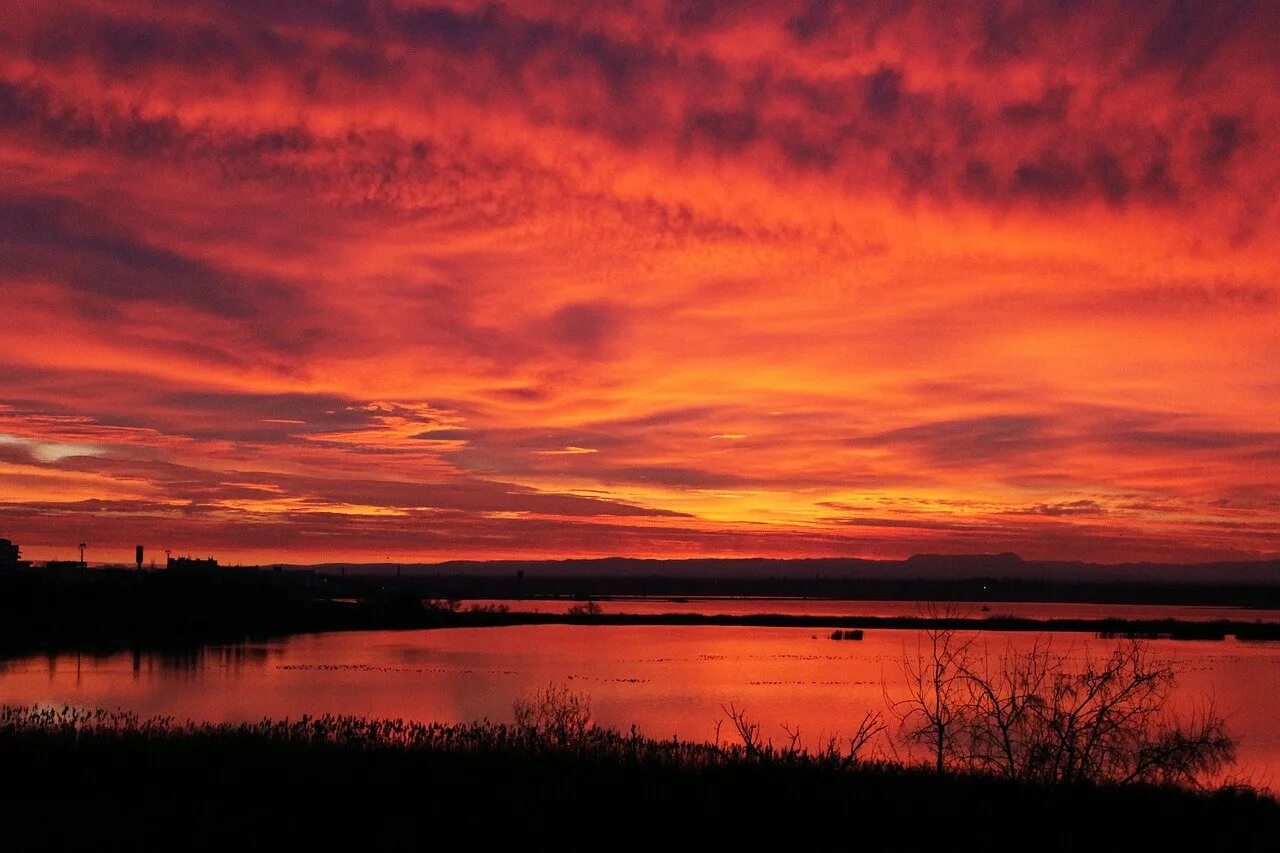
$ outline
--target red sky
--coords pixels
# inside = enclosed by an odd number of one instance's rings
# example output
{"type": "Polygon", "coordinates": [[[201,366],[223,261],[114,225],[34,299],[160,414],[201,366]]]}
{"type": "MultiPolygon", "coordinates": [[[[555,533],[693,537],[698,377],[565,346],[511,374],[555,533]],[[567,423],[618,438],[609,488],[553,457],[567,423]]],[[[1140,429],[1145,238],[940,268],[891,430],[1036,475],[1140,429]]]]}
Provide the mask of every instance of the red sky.
{"type": "Polygon", "coordinates": [[[0,1],[0,530],[33,558],[68,557],[86,540],[91,559],[129,561],[134,543],[245,561],[597,555],[905,555],[919,551],[1017,551],[1025,557],[1190,560],[1276,555],[1280,547],[1280,149],[1280,6],[1273,2],[553,2],[494,3],[0,1]]]}

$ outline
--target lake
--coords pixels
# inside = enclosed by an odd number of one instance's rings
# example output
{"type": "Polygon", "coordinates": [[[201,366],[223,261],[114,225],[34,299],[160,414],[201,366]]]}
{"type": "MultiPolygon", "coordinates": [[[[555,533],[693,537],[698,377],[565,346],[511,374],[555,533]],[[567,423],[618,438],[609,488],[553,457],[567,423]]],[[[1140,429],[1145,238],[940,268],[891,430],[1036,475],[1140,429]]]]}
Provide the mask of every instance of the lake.
{"type": "MultiPolygon", "coordinates": [[[[914,617],[922,615],[921,602],[896,600],[856,600],[731,596],[655,597],[614,597],[594,599],[604,613],[656,614],[675,613],[710,615],[754,615],[763,613],[789,615],[893,617],[914,617]]],[[[949,608],[955,615],[976,618],[1000,616],[1040,619],[1111,619],[1144,620],[1171,619],[1200,622],[1213,621],[1280,622],[1280,610],[1188,605],[1027,602],[989,602],[984,612],[982,602],[937,602],[930,605],[942,611],[949,608]]],[[[467,606],[502,605],[514,612],[565,613],[569,607],[582,602],[561,598],[528,598],[524,599],[489,599],[463,602],[467,606]]]]}
{"type": "MultiPolygon", "coordinates": [[[[21,657],[0,662],[0,702],[128,709],[140,714],[223,721],[333,713],[458,722],[482,719],[510,722],[513,697],[551,683],[565,683],[590,696],[596,721],[623,730],[634,723],[648,735],[712,740],[727,703],[745,709],[779,744],[785,736],[781,724],[800,729],[806,744],[817,744],[830,734],[849,733],[867,710],[883,710],[885,692],[898,693],[902,656],[921,636],[917,631],[868,630],[863,641],[834,641],[812,629],[708,626],[539,626],[311,634],[238,645],[212,645],[186,652],[60,653],[21,657]]],[[[1280,778],[1280,644],[1227,641],[1152,641],[1156,655],[1174,662],[1181,673],[1179,701],[1187,704],[1209,695],[1241,740],[1239,772],[1264,785],[1280,778]]],[[[1113,643],[1082,634],[1056,634],[1053,648],[1076,655],[1106,653],[1113,643]]],[[[1011,643],[1025,649],[1035,634],[992,632],[977,640],[994,655],[1011,643]]]]}

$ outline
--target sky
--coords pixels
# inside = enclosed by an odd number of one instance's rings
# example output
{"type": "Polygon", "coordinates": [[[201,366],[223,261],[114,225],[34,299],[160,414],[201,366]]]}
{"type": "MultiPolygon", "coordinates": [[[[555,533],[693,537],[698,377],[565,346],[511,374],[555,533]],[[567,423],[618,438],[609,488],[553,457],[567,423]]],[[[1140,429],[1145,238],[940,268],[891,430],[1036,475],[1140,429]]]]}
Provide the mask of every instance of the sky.
{"type": "Polygon", "coordinates": [[[0,531],[33,559],[71,558],[86,541],[89,560],[131,562],[134,544],[243,562],[595,556],[866,556],[1009,551],[1040,559],[1199,561],[1280,555],[1280,5],[1273,0],[965,2],[391,2],[0,0],[0,416],[0,531]]]}

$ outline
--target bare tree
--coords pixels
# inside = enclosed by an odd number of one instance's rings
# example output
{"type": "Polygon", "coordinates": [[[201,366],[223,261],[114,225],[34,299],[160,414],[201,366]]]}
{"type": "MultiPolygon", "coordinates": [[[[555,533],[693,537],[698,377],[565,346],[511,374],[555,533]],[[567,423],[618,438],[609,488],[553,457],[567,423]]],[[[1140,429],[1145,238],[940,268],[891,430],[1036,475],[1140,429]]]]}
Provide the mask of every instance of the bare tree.
{"type": "Polygon", "coordinates": [[[930,605],[925,612],[938,626],[924,630],[918,636],[914,653],[904,648],[902,666],[907,696],[894,700],[885,695],[890,709],[897,719],[899,736],[906,745],[927,748],[937,773],[942,774],[957,756],[960,735],[967,723],[965,714],[968,710],[970,651],[975,635],[963,636],[946,624],[953,614],[930,605]]]}
{"type": "Polygon", "coordinates": [[[1234,760],[1236,743],[1227,735],[1225,721],[1209,707],[1185,720],[1170,710],[1170,699],[1177,682],[1175,669],[1165,661],[1154,660],[1144,642],[1133,640],[1119,646],[1103,659],[1087,655],[1079,666],[1069,667],[1063,659],[1052,662],[1042,683],[1043,693],[1036,703],[1034,735],[1024,752],[1020,775],[1047,781],[1175,782],[1196,785],[1234,760]]]}
{"type": "Polygon", "coordinates": [[[938,773],[952,766],[1046,783],[1103,782],[1149,782],[1199,786],[1235,760],[1235,741],[1229,736],[1224,720],[1208,705],[1183,718],[1170,711],[1177,672],[1166,662],[1155,660],[1141,641],[1130,641],[1100,658],[1087,654],[1079,662],[1054,651],[1048,638],[1039,638],[1024,652],[1009,647],[999,656],[972,654],[972,640],[962,641],[944,627],[925,632],[914,655],[904,652],[903,667],[907,680],[907,697],[890,704],[898,715],[900,740],[909,747],[925,747],[938,773]]]}
{"type": "Polygon", "coordinates": [[[572,691],[567,685],[550,684],[546,688],[518,696],[512,704],[517,727],[530,730],[561,745],[567,745],[581,741],[592,727],[590,696],[572,691]]]}
{"type": "Polygon", "coordinates": [[[1029,651],[1017,652],[1010,645],[1002,655],[993,656],[987,648],[965,667],[964,680],[968,695],[964,699],[966,725],[962,734],[964,762],[970,768],[1011,777],[1026,775],[1026,763],[1035,761],[1040,747],[1043,713],[1046,708],[1046,688],[1054,673],[1061,671],[1066,657],[1055,654],[1047,637],[1037,637],[1029,651]]]}
{"type": "Polygon", "coordinates": [[[882,714],[878,712],[867,712],[863,717],[849,741],[848,763],[852,764],[856,763],[862,759],[862,754],[868,746],[888,730],[882,714]]]}
{"type": "MultiPolygon", "coordinates": [[[[740,710],[733,703],[721,707],[733,725],[747,754],[752,757],[760,757],[771,747],[763,741],[759,724],[749,719],[745,708],[740,710]]],[[[718,737],[719,724],[717,724],[717,739],[718,737]]]]}

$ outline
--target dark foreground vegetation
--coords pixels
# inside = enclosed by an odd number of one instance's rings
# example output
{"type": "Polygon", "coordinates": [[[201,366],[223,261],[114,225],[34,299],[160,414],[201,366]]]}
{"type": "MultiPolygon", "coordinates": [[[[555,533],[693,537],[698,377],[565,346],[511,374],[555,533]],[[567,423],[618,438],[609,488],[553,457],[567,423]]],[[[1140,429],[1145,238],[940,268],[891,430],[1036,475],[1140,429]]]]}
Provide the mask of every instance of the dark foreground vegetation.
{"type": "Polygon", "coordinates": [[[1120,849],[1236,850],[1272,849],[1280,826],[1280,808],[1273,800],[1242,788],[1193,793],[1173,786],[1033,783],[971,772],[938,773],[840,752],[690,743],[593,728],[561,704],[561,719],[529,704],[517,725],[445,725],[338,717],[225,725],[139,719],[125,714],[8,708],[0,709],[0,759],[6,832],[35,828],[49,845],[92,844],[94,849],[131,849],[285,845],[286,849],[350,835],[361,849],[389,844],[411,848],[446,847],[444,832],[461,833],[480,845],[504,831],[522,836],[521,847],[573,849],[629,847],[641,838],[665,837],[665,845],[684,846],[697,837],[823,839],[853,848],[1032,850],[1120,849]]]}
{"type": "Polygon", "coordinates": [[[329,849],[340,839],[356,849],[455,846],[461,831],[487,847],[505,830],[533,849],[600,849],[658,843],[673,847],[776,842],[789,849],[811,840],[863,849],[1104,850],[1272,850],[1280,827],[1280,804],[1244,783],[1228,782],[1237,743],[1210,704],[1179,713],[1173,700],[1178,674],[1139,640],[1119,644],[1100,656],[1059,654],[1045,636],[1029,648],[1010,646],[996,657],[977,650],[966,632],[936,626],[922,632],[900,660],[905,687],[851,724],[845,737],[807,746],[797,730],[776,746],[746,710],[727,704],[711,742],[665,740],[596,727],[587,697],[556,684],[515,699],[512,724],[449,725],[332,716],[241,724],[197,723],[70,708],[0,707],[0,826],[14,839],[35,831],[47,846],[131,850],[165,848],[329,849]]]}
{"type": "Polygon", "coordinates": [[[1002,631],[1059,631],[1100,633],[1115,637],[1154,638],[1279,640],[1280,624],[1233,620],[1194,623],[1175,620],[1075,619],[1042,620],[1002,616],[997,613],[958,616],[940,611],[912,617],[814,616],[767,613],[769,601],[760,600],[761,613],[752,615],[646,614],[604,613],[594,601],[564,600],[564,613],[519,613],[517,600],[512,608],[473,605],[453,594],[452,581],[326,578],[320,575],[277,571],[223,570],[211,573],[142,572],[118,570],[88,570],[57,573],[31,570],[0,573],[0,654],[14,654],[41,648],[117,648],[226,642],[305,632],[549,624],[761,626],[854,630],[871,628],[916,629],[934,626],[1002,631]],[[445,597],[423,597],[429,591],[447,592],[445,597]]]}

